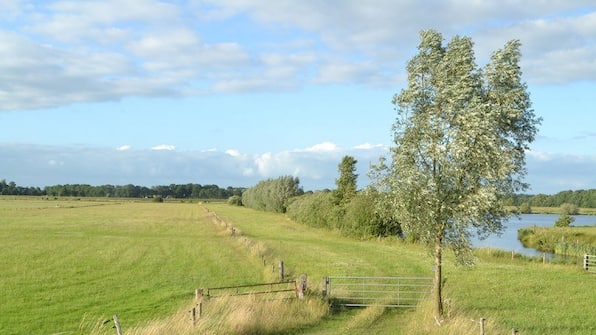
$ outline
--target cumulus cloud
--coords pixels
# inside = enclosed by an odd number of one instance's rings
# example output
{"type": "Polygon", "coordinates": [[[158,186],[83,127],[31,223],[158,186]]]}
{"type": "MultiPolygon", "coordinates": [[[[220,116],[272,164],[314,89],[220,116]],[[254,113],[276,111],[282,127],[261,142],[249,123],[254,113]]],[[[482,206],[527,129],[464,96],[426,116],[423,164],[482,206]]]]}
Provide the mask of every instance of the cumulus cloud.
{"type": "MultiPolygon", "coordinates": [[[[117,151],[107,148],[62,147],[18,144],[0,144],[0,157],[3,157],[2,178],[26,186],[44,186],[69,183],[104,184],[134,184],[147,186],[180,183],[216,184],[220,186],[251,187],[261,180],[287,175],[297,176],[306,190],[333,189],[339,173],[338,165],[344,155],[356,157],[359,187],[364,187],[369,181],[366,177],[370,164],[377,161],[379,156],[387,154],[386,149],[378,146],[367,148],[338,149],[334,151],[316,151],[300,150],[260,153],[241,153],[237,151],[210,151],[174,151],[165,156],[153,150],[133,150],[117,151]]],[[[566,189],[596,188],[596,157],[589,156],[528,153],[528,180],[531,186],[531,193],[555,193],[566,189]]]]}
{"type": "Polygon", "coordinates": [[[475,40],[481,62],[508,39],[518,38],[522,40],[524,72],[529,81],[537,83],[564,83],[581,80],[591,81],[596,76],[595,21],[596,12],[592,0],[533,2],[408,1],[377,0],[364,2],[355,0],[318,2],[281,0],[273,2],[251,2],[230,0],[175,3],[160,1],[111,0],[106,1],[56,1],[44,3],[0,2],[0,17],[11,23],[0,30],[0,70],[5,79],[0,86],[0,110],[18,110],[52,107],[81,102],[111,101],[131,96],[174,96],[199,94],[295,90],[309,84],[345,83],[374,86],[393,87],[404,79],[404,64],[413,53],[418,41],[418,32],[430,23],[448,37],[457,34],[467,34],[475,40]],[[252,36],[253,41],[222,34],[203,35],[203,27],[226,25],[231,23],[250,25],[239,28],[266,32],[252,36]]]}

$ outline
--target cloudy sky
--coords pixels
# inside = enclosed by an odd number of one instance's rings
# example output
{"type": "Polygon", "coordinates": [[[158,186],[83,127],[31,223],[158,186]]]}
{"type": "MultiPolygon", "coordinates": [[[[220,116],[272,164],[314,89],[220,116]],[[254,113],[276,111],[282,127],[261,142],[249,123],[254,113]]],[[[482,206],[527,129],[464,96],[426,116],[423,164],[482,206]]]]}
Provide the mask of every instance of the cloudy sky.
{"type": "Polygon", "coordinates": [[[216,184],[222,186],[252,186],[260,180],[287,175],[298,176],[305,190],[333,188],[342,156],[352,155],[358,160],[359,186],[366,185],[368,168],[392,143],[391,127],[396,115],[390,100],[405,84],[405,62],[415,54],[421,29],[439,29],[447,39],[457,34],[473,37],[478,65],[486,64],[491,53],[512,39],[522,40],[522,67],[536,113],[544,119],[538,137],[527,156],[531,193],[555,193],[562,190],[596,188],[596,5],[593,0],[464,1],[454,0],[342,0],[312,1],[200,0],[174,1],[138,0],[54,1],[0,0],[0,178],[25,186],[42,186],[67,183],[160,185],[175,183],[216,184]]]}

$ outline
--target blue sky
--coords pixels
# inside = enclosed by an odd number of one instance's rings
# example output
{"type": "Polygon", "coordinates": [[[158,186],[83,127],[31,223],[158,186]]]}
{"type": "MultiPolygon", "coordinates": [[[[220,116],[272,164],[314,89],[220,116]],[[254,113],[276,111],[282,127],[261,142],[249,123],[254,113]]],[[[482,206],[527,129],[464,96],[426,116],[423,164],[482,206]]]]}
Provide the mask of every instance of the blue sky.
{"type": "Polygon", "coordinates": [[[291,1],[205,0],[173,1],[133,0],[81,1],[30,1],[0,0],[0,178],[25,186],[42,186],[67,183],[160,185],[175,183],[216,184],[220,186],[251,186],[264,179],[288,175],[298,176],[306,190],[333,188],[342,156],[352,155],[358,160],[359,186],[366,185],[368,167],[392,145],[391,126],[396,117],[390,98],[405,86],[405,63],[415,52],[421,29],[441,30],[446,39],[458,34],[472,37],[479,66],[487,63],[489,54],[514,38],[522,41],[522,67],[536,114],[544,118],[538,136],[527,155],[529,193],[555,193],[562,190],[596,188],[596,116],[593,99],[596,89],[596,6],[593,1],[403,1],[383,0],[291,1]]]}

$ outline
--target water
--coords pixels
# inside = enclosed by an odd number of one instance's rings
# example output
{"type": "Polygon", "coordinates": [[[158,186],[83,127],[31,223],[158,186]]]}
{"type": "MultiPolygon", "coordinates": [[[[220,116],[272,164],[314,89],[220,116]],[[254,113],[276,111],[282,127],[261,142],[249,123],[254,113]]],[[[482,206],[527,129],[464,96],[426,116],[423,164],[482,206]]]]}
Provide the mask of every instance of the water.
{"type": "MultiPolygon", "coordinates": [[[[472,247],[492,248],[511,251],[528,256],[537,256],[542,255],[542,252],[529,248],[525,248],[517,238],[517,231],[521,228],[531,226],[535,226],[552,227],[560,215],[556,214],[523,214],[518,218],[514,217],[504,223],[505,227],[501,236],[493,235],[484,240],[472,239],[472,247]]],[[[571,225],[578,226],[592,226],[596,225],[596,216],[590,215],[574,215],[575,220],[571,225]]]]}

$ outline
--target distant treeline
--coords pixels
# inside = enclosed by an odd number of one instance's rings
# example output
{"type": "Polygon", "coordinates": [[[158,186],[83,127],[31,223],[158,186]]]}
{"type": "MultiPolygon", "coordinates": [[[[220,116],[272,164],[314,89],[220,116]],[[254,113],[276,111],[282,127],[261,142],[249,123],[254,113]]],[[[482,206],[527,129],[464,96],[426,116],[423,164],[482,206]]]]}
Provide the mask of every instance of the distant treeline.
{"type": "Polygon", "coordinates": [[[38,187],[24,187],[18,186],[13,182],[6,183],[6,180],[0,180],[0,195],[18,195],[41,196],[62,196],[85,197],[113,197],[130,198],[161,197],[205,199],[227,199],[235,195],[240,196],[246,188],[231,187],[221,188],[216,185],[184,184],[173,184],[165,186],[154,186],[150,187],[131,185],[107,185],[95,186],[84,184],[71,184],[47,186],[42,189],[38,187]]]}
{"type": "Polygon", "coordinates": [[[596,208],[596,189],[592,189],[588,190],[579,190],[571,191],[573,190],[563,191],[553,195],[540,194],[534,195],[515,195],[505,200],[505,205],[515,206],[528,205],[534,207],[559,207],[563,204],[572,204],[582,208],[596,208]]]}

